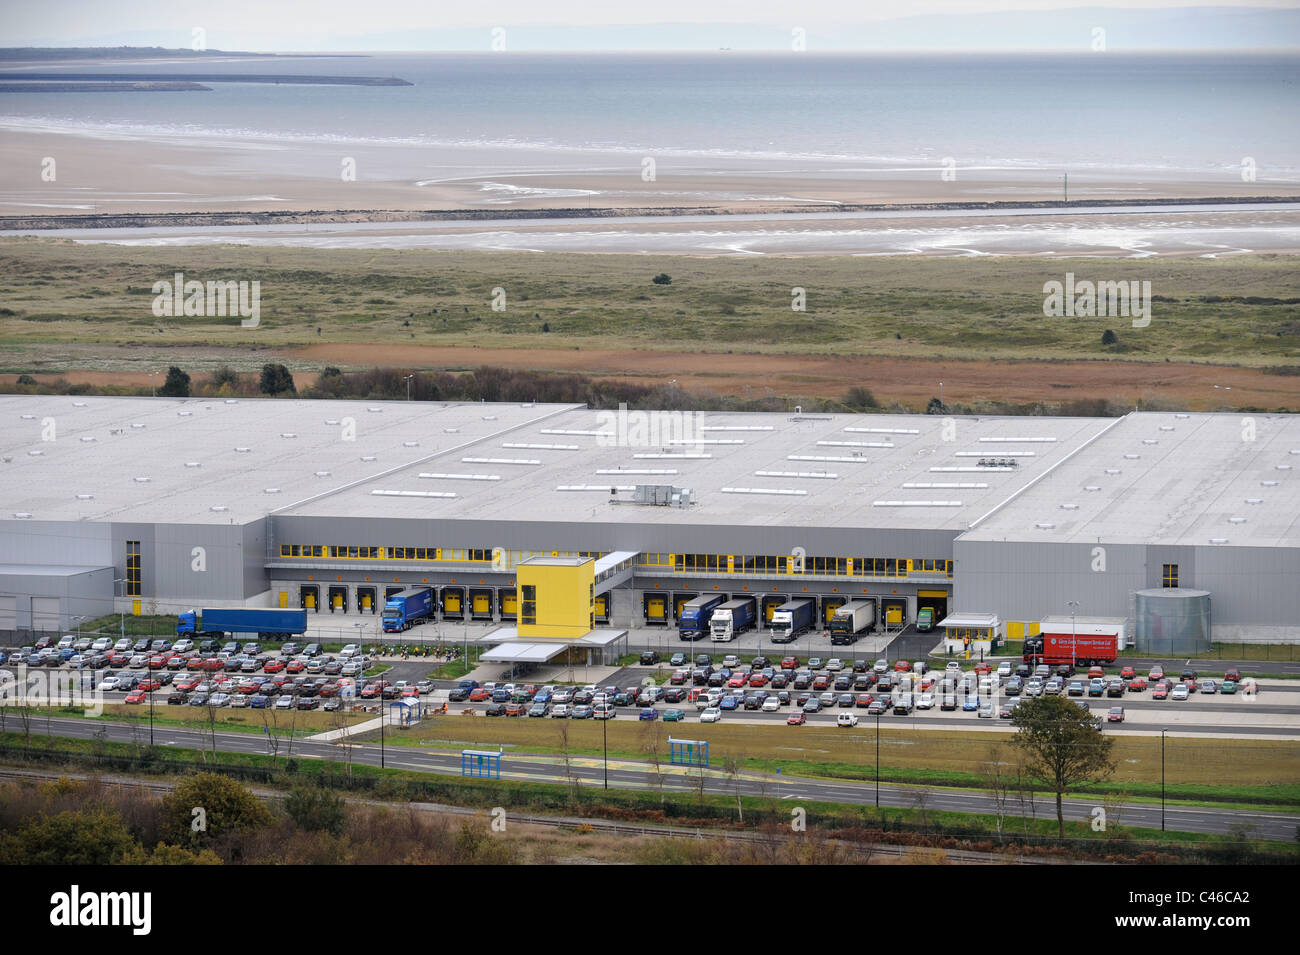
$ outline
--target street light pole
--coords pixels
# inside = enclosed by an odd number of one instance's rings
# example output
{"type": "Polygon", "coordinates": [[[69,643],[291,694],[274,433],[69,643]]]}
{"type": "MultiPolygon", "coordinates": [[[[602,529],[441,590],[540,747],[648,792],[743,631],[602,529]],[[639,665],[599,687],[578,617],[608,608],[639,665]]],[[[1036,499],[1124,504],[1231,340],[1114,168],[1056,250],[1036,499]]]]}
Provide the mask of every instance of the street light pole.
{"type": "Polygon", "coordinates": [[[602,729],[604,752],[604,789],[608,791],[608,758],[607,735],[608,714],[607,712],[602,720],[602,729]]]}
{"type": "Polygon", "coordinates": [[[881,714],[878,711],[876,723],[876,761],[875,772],[876,780],[875,803],[878,809],[880,805],[880,771],[879,756],[880,734],[880,718],[881,714]]]}
{"type": "Polygon", "coordinates": [[[1077,641],[1076,612],[1080,605],[1078,601],[1067,601],[1067,605],[1070,609],[1072,624],[1072,669],[1077,667],[1077,641]]]}
{"type": "Polygon", "coordinates": [[[407,389],[407,397],[408,403],[411,399],[410,391],[411,387],[411,383],[414,374],[405,376],[405,378],[407,389]]]}
{"type": "Polygon", "coordinates": [[[1161,735],[1161,830],[1165,832],[1165,741],[1167,728],[1162,728],[1161,735]]]}

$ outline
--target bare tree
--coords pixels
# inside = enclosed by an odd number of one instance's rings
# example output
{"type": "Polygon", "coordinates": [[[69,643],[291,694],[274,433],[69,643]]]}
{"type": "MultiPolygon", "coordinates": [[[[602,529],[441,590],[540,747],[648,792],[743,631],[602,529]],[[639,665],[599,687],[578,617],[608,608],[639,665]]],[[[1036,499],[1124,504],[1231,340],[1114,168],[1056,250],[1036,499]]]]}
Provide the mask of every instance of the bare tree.
{"type": "Polygon", "coordinates": [[[930,791],[924,787],[918,787],[912,791],[913,806],[917,811],[922,827],[928,829],[929,825],[928,805],[930,797],[930,791]]]}
{"type": "Polygon", "coordinates": [[[340,733],[336,746],[341,746],[345,765],[345,773],[350,776],[352,771],[352,744],[349,735],[346,731],[349,726],[348,714],[341,708],[334,712],[332,722],[333,728],[340,733]]]}
{"type": "Polygon", "coordinates": [[[568,719],[561,719],[559,723],[559,732],[561,748],[564,761],[564,769],[566,781],[572,792],[572,796],[576,798],[581,783],[573,770],[570,754],[570,725],[568,719]]]}
{"type": "Polygon", "coordinates": [[[647,774],[650,782],[658,789],[661,800],[661,806],[666,803],[665,780],[662,770],[661,741],[655,723],[651,721],[644,724],[645,743],[643,747],[650,757],[651,773],[647,774]]]}
{"type": "Polygon", "coordinates": [[[273,706],[268,705],[261,710],[265,733],[273,759],[278,757],[280,740],[277,732],[278,726],[278,718],[273,706]]]}
{"type": "Polygon", "coordinates": [[[983,775],[985,784],[993,800],[997,832],[1000,840],[1003,834],[1005,819],[1008,813],[1011,794],[1009,773],[1005,770],[998,745],[990,745],[983,775]]]}
{"type": "Polygon", "coordinates": [[[737,804],[738,820],[743,824],[743,804],[741,794],[741,777],[742,761],[739,756],[729,755],[724,759],[724,769],[733,786],[737,804]]]}

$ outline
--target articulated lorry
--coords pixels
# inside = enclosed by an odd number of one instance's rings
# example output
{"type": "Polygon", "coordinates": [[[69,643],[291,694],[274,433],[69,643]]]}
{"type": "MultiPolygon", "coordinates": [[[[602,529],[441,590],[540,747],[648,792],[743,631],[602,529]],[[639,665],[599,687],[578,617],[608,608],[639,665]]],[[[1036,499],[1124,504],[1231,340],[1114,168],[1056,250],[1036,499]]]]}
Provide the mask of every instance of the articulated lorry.
{"type": "Polygon", "coordinates": [[[832,645],[847,645],[855,642],[862,633],[870,629],[875,621],[875,605],[873,601],[858,600],[849,602],[836,609],[830,622],[831,641],[832,645]]]}
{"type": "Polygon", "coordinates": [[[715,610],[724,603],[724,595],[702,595],[691,600],[684,605],[678,621],[680,640],[695,640],[709,632],[710,623],[715,610]]]}
{"type": "Polygon", "coordinates": [[[432,589],[427,587],[407,588],[387,598],[381,615],[383,632],[401,632],[430,619],[433,615],[434,601],[432,589]]]}
{"type": "Polygon", "coordinates": [[[774,611],[770,624],[773,643],[787,643],[793,641],[799,634],[813,626],[816,616],[816,601],[811,599],[802,598],[788,601],[774,611]]]}
{"type": "Polygon", "coordinates": [[[757,617],[756,608],[756,599],[752,596],[733,599],[720,605],[714,612],[710,622],[711,638],[713,642],[731,642],[738,634],[755,626],[757,617]]]}
{"type": "Polygon", "coordinates": [[[1026,637],[1023,643],[1023,662],[1033,664],[1061,665],[1068,664],[1087,666],[1113,663],[1117,657],[1120,634],[1096,634],[1044,633],[1040,635],[1026,637]]]}
{"type": "Polygon", "coordinates": [[[265,638],[285,640],[305,633],[307,629],[307,612],[303,610],[271,609],[203,609],[187,611],[178,615],[176,634],[212,639],[231,634],[256,634],[265,638]]]}

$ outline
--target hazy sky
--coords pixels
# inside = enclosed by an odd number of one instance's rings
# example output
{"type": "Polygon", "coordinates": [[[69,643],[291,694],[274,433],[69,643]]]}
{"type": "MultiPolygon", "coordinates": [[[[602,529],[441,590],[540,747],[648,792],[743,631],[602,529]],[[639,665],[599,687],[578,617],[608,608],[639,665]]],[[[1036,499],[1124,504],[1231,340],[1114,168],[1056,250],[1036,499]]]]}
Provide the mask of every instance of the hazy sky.
{"type": "MultiPolygon", "coordinates": [[[[707,45],[718,32],[718,25],[744,26],[737,34],[751,44],[763,36],[753,28],[772,28],[772,48],[788,46],[787,36],[797,26],[813,34],[856,24],[858,37],[869,24],[905,17],[992,13],[1062,11],[1062,22],[1076,22],[1082,14],[1095,19],[1193,7],[1245,11],[1296,9],[1300,0],[1256,0],[1238,4],[1209,0],[1148,0],[1099,4],[1092,7],[1061,0],[815,0],[658,0],[616,3],[603,0],[489,0],[473,4],[456,0],[67,0],[0,0],[0,45],[155,45],[190,48],[195,28],[201,28],[208,47],[222,49],[295,50],[477,48],[476,29],[487,33],[492,27],[516,28],[528,47],[561,44],[567,30],[588,48],[606,26],[611,47],[623,46],[631,24],[671,24],[674,31],[655,35],[690,37],[691,25],[709,25],[707,45]]],[[[989,39],[975,36],[975,46],[989,39]]]]}

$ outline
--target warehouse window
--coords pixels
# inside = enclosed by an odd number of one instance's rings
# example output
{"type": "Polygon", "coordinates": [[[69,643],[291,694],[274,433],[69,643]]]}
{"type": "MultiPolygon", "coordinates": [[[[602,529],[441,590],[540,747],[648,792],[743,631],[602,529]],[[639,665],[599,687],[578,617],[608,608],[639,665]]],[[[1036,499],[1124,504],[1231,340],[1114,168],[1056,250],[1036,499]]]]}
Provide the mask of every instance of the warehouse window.
{"type": "Polygon", "coordinates": [[[141,587],[141,570],[140,541],[126,541],[126,596],[140,596],[142,592],[141,587]]]}
{"type": "Polygon", "coordinates": [[[1164,588],[1177,588],[1179,585],[1179,565],[1175,564],[1164,564],[1162,567],[1162,584],[1164,588]]]}
{"type": "Polygon", "coordinates": [[[520,624],[536,625],[536,587],[532,585],[525,585],[521,587],[522,595],[520,614],[520,624]]]}

